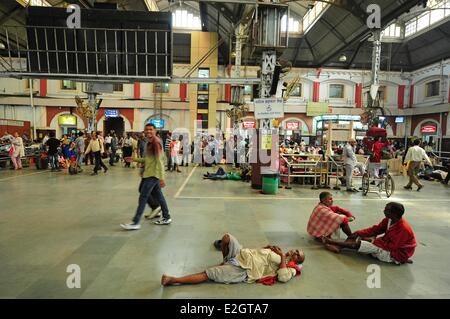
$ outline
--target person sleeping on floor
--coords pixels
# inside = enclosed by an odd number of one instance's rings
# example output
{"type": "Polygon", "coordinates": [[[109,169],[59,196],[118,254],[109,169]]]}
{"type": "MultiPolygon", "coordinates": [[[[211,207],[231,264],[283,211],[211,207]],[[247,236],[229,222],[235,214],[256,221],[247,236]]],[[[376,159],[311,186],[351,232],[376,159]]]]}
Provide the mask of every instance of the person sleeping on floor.
{"type": "Polygon", "coordinates": [[[161,279],[161,284],[164,286],[179,284],[196,284],[211,281],[228,284],[245,282],[248,283],[258,282],[268,285],[272,285],[278,281],[284,283],[301,274],[301,268],[305,259],[305,255],[302,250],[290,250],[285,254],[278,246],[269,246],[259,249],[242,248],[242,247],[235,237],[230,234],[225,234],[221,240],[215,241],[214,246],[222,251],[223,261],[220,265],[211,267],[200,273],[179,277],[168,276],[164,274],[161,279]]]}

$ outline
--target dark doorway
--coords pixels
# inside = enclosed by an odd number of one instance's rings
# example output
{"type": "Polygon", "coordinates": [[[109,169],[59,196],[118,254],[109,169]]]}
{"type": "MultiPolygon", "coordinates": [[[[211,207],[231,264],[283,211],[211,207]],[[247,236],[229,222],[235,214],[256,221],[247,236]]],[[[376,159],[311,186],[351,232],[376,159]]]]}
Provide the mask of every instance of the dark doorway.
{"type": "Polygon", "coordinates": [[[109,117],[111,118],[106,118],[104,122],[104,134],[107,134],[113,131],[117,134],[118,137],[123,136],[125,129],[124,119],[121,117],[109,117]]]}

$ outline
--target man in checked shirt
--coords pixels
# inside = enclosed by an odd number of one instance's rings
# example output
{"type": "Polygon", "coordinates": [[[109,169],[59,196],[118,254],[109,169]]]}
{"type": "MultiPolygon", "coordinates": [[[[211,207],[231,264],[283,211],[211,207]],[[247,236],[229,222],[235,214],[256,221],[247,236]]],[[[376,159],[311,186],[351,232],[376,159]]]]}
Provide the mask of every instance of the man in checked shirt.
{"type": "MultiPolygon", "coordinates": [[[[307,232],[318,240],[322,242],[321,238],[326,237],[330,238],[333,234],[339,238],[340,236],[340,229],[348,236],[352,236],[352,232],[348,224],[349,222],[354,220],[355,218],[350,212],[337,206],[333,206],[333,198],[331,193],[327,192],[322,192],[319,196],[320,202],[314,209],[310,217],[307,227],[307,232]]],[[[332,252],[339,253],[341,249],[337,246],[329,243],[324,243],[325,247],[332,252]]]]}

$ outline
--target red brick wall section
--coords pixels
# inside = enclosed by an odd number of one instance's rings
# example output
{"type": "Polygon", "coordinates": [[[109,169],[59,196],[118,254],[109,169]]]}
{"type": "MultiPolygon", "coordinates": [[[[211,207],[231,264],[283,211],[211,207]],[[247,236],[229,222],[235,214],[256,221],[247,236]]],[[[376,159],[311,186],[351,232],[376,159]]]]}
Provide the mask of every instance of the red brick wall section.
{"type": "Polygon", "coordinates": [[[319,102],[320,96],[320,82],[315,81],[313,85],[313,102],[319,102]]]}
{"type": "Polygon", "coordinates": [[[183,83],[181,83],[179,87],[180,101],[185,102],[187,97],[187,84],[183,83]]]}
{"type": "Polygon", "coordinates": [[[229,103],[231,102],[231,84],[225,84],[225,101],[229,103]]]}
{"type": "Polygon", "coordinates": [[[404,103],[405,89],[405,85],[399,85],[398,90],[398,107],[399,109],[403,109],[404,107],[404,103]]]}
{"type": "Polygon", "coordinates": [[[12,121],[19,121],[24,123],[24,125],[22,126],[1,125],[0,126],[0,136],[4,136],[3,135],[6,131],[10,133],[11,135],[18,131],[21,137],[23,133],[25,133],[29,136],[31,136],[31,124],[29,121],[11,120],[12,121]]]}
{"type": "Polygon", "coordinates": [[[142,128],[135,128],[134,125],[134,109],[128,108],[126,109],[119,109],[121,115],[122,115],[128,119],[130,123],[132,129],[135,130],[135,129],[139,131],[144,129],[142,128]]]}
{"type": "Polygon", "coordinates": [[[47,80],[45,79],[41,79],[40,82],[40,97],[46,97],[47,95],[47,80]]]}
{"type": "Polygon", "coordinates": [[[141,98],[140,87],[140,82],[135,82],[134,85],[134,99],[139,99],[141,98]]]}
{"type": "Polygon", "coordinates": [[[355,93],[355,100],[356,108],[361,108],[362,106],[362,84],[356,84],[355,93]]]}

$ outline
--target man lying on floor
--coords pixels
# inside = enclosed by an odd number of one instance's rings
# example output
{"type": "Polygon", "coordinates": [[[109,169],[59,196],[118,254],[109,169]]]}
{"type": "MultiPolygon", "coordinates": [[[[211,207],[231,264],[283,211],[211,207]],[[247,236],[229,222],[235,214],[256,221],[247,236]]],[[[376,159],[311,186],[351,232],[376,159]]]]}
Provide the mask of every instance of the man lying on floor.
{"type": "Polygon", "coordinates": [[[291,250],[285,254],[278,246],[268,246],[261,249],[256,249],[242,248],[236,238],[229,234],[225,234],[222,239],[215,242],[215,246],[222,251],[223,259],[223,263],[219,265],[207,269],[203,272],[182,277],[174,277],[163,275],[161,279],[161,284],[165,286],[176,284],[197,284],[210,280],[215,282],[228,284],[233,283],[248,282],[246,283],[260,282],[266,284],[273,284],[277,280],[281,282],[286,282],[301,273],[300,267],[305,258],[303,251],[299,250],[291,250]]]}
{"type": "Polygon", "coordinates": [[[404,213],[404,207],[401,203],[391,202],[385,206],[384,213],[385,217],[380,224],[361,230],[357,231],[353,234],[344,242],[337,241],[324,237],[322,239],[325,244],[336,246],[340,249],[345,248],[356,250],[360,253],[365,254],[369,254],[383,262],[400,264],[412,262],[408,259],[413,256],[416,245],[415,235],[409,223],[402,217],[404,213]],[[384,235],[375,239],[372,244],[367,238],[374,237],[384,234],[384,235]]]}
{"type": "Polygon", "coordinates": [[[221,167],[220,166],[215,174],[213,174],[208,172],[205,174],[203,176],[204,179],[217,180],[241,180],[242,178],[240,174],[236,172],[234,173],[226,173],[224,169],[221,167]]]}
{"type": "MultiPolygon", "coordinates": [[[[319,240],[323,237],[329,237],[334,236],[340,239],[340,229],[348,236],[353,235],[348,223],[356,218],[349,211],[337,206],[333,206],[333,198],[331,193],[327,192],[322,192],[319,196],[320,201],[314,209],[310,217],[307,227],[307,232],[312,236],[319,240]]],[[[329,244],[325,244],[326,249],[337,252],[338,248],[329,244]]]]}

